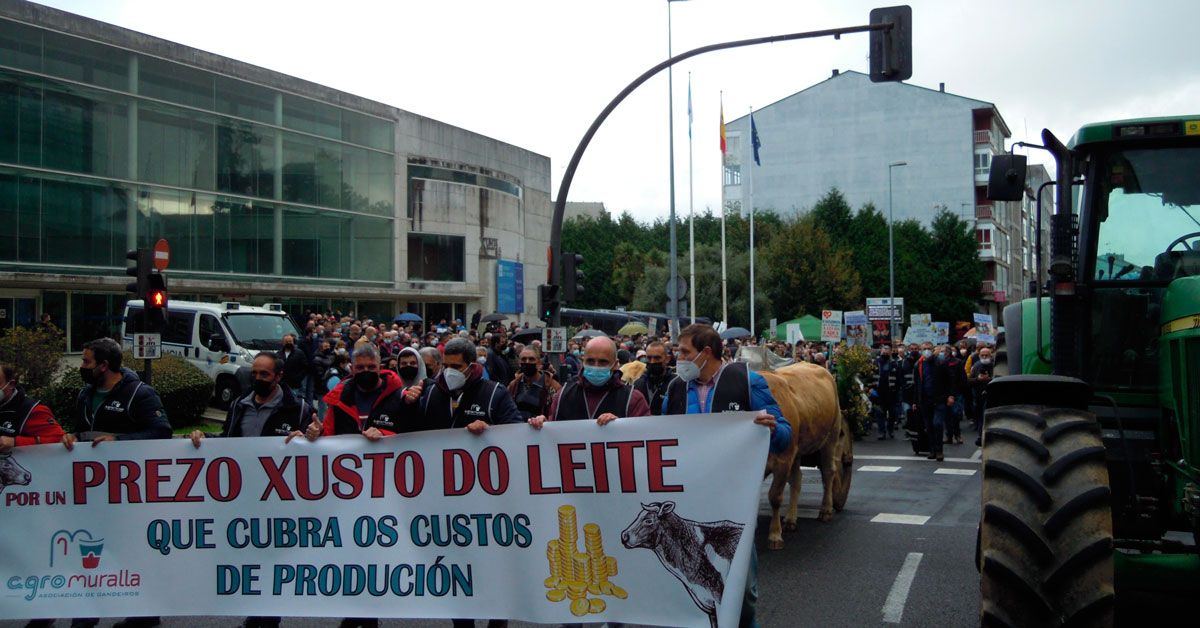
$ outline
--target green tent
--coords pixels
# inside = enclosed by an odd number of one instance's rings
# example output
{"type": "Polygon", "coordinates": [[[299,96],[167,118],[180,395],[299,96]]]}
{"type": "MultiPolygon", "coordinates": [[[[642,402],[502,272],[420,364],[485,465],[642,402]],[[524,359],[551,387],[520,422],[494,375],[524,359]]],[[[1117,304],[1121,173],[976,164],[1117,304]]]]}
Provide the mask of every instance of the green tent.
{"type": "Polygon", "coordinates": [[[786,341],[787,337],[787,325],[792,324],[799,324],[802,333],[806,341],[819,341],[821,334],[821,322],[819,318],[811,315],[807,315],[802,317],[778,323],[776,329],[776,339],[782,341],[786,341]]]}

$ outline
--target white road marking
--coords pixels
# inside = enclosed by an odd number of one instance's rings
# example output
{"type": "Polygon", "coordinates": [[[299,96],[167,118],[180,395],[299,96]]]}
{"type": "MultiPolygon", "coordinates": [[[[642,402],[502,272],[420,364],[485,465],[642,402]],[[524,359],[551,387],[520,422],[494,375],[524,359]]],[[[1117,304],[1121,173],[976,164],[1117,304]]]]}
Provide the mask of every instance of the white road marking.
{"type": "Polygon", "coordinates": [[[982,456],[983,452],[981,448],[979,448],[972,454],[971,459],[974,460],[980,460],[982,456]]]}
{"type": "Polygon", "coordinates": [[[888,623],[900,623],[902,618],[907,599],[918,568],[924,554],[914,552],[907,555],[882,608],[883,622],[888,623]]]}
{"type": "Polygon", "coordinates": [[[977,470],[971,469],[941,468],[939,468],[934,471],[935,474],[951,475],[970,476],[975,474],[977,470]]]}
{"type": "Polygon", "coordinates": [[[904,524],[909,525],[923,525],[932,517],[928,516],[885,513],[880,513],[870,520],[871,522],[904,524]]]}
{"type": "MultiPolygon", "coordinates": [[[[892,461],[923,461],[928,459],[923,456],[904,456],[882,455],[861,455],[855,454],[855,460],[892,461]]],[[[946,457],[944,461],[949,462],[969,464],[979,464],[982,460],[968,458],[946,457]]]]}
{"type": "Polygon", "coordinates": [[[858,469],[859,471],[870,472],[877,472],[892,473],[900,470],[901,466],[886,466],[864,465],[858,469]]]}

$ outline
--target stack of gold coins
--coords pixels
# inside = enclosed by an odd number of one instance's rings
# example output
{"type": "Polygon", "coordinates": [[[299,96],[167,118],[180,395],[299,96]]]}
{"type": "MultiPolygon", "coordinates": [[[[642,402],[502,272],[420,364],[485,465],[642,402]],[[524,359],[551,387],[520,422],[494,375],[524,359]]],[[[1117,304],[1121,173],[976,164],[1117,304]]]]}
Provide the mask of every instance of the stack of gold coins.
{"type": "Polygon", "coordinates": [[[590,613],[590,604],[587,595],[585,584],[580,581],[571,581],[568,585],[566,596],[571,600],[570,609],[573,615],[578,616],[582,616],[590,613]]]}
{"type": "Polygon", "coordinates": [[[588,562],[589,571],[588,588],[591,595],[599,595],[603,593],[603,583],[607,581],[608,574],[606,557],[604,553],[601,532],[599,526],[594,523],[589,523],[584,526],[584,541],[588,562]]]}
{"type": "Polygon", "coordinates": [[[546,554],[549,566],[549,576],[544,581],[544,585],[548,590],[546,597],[551,602],[559,602],[569,598],[571,613],[578,617],[586,615],[603,613],[608,605],[598,596],[607,595],[626,600],[627,592],[608,579],[617,574],[617,558],[605,554],[600,527],[594,523],[584,525],[584,553],[578,550],[578,524],[576,508],[567,504],[558,508],[559,538],[550,540],[547,545],[546,554]]]}
{"type": "Polygon", "coordinates": [[[544,586],[547,588],[555,588],[561,580],[561,576],[559,556],[559,543],[557,539],[553,539],[548,542],[546,552],[549,565],[549,577],[544,580],[544,586]]]}
{"type": "Polygon", "coordinates": [[[574,555],[578,550],[577,542],[578,538],[578,533],[575,507],[568,505],[564,505],[558,508],[559,534],[558,544],[560,577],[565,580],[573,579],[574,568],[573,559],[574,555]]]}

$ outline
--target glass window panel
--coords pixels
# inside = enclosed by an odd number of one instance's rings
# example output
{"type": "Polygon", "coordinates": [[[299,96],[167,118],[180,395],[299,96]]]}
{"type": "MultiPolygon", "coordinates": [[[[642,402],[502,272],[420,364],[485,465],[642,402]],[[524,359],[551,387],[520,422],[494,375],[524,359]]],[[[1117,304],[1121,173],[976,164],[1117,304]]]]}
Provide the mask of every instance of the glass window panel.
{"type": "Polygon", "coordinates": [[[18,162],[27,165],[40,166],[42,157],[41,132],[42,99],[41,90],[22,85],[19,89],[18,136],[18,162]]]}
{"type": "Polygon", "coordinates": [[[139,230],[139,246],[150,248],[159,238],[168,240],[171,250],[171,268],[177,270],[196,270],[195,263],[196,244],[194,222],[196,195],[190,192],[157,188],[142,188],[138,198],[139,214],[148,216],[145,228],[139,230]]]}
{"type": "Polygon", "coordinates": [[[48,168],[112,177],[122,177],[127,174],[128,142],[127,106],[123,103],[107,102],[101,95],[88,93],[69,94],[46,88],[44,92],[42,112],[42,164],[48,168]]]}
{"type": "Polygon", "coordinates": [[[139,59],[139,94],[175,103],[207,110],[214,110],[215,76],[211,73],[180,64],[173,63],[142,55],[139,59]]]}
{"type": "Polygon", "coordinates": [[[77,350],[82,350],[82,345],[89,341],[104,337],[118,339],[125,306],[125,295],[76,293],[71,294],[71,346],[77,350]]]}
{"type": "Polygon", "coordinates": [[[41,313],[50,315],[51,323],[60,329],[65,332],[67,323],[67,293],[59,291],[44,291],[42,298],[42,308],[41,313]]]}
{"type": "Polygon", "coordinates": [[[7,20],[0,20],[0,64],[36,72],[40,72],[42,65],[42,30],[33,27],[7,20]]]}
{"type": "Polygon", "coordinates": [[[341,115],[342,111],[336,107],[308,99],[284,93],[283,100],[283,123],[285,127],[334,139],[341,139],[342,135],[341,115]]]}
{"type": "Polygon", "coordinates": [[[348,142],[392,152],[394,148],[394,123],[367,115],[352,111],[342,110],[342,139],[348,142]]]}
{"type": "Polygon", "coordinates": [[[139,112],[139,123],[138,154],[140,179],[161,184],[210,190],[214,190],[216,186],[215,133],[214,124],[209,120],[190,117],[182,112],[178,115],[143,107],[139,112]]]}
{"type": "Polygon", "coordinates": [[[336,143],[288,133],[284,138],[283,195],[284,200],[334,208],[342,208],[342,196],[341,147],[336,143]]]}
{"type": "Polygon", "coordinates": [[[370,171],[369,189],[368,196],[372,213],[389,216],[393,214],[395,199],[395,173],[393,156],[370,152],[368,155],[370,171]]]}
{"type": "Polygon", "coordinates": [[[274,130],[238,121],[222,121],[217,128],[217,189],[223,191],[270,199],[274,194],[274,130]]]}
{"type": "Polygon", "coordinates": [[[14,173],[0,172],[0,223],[7,227],[0,230],[0,261],[18,261],[18,237],[20,230],[17,177],[14,173]]]}
{"type": "Polygon", "coordinates": [[[343,194],[342,207],[349,210],[358,211],[371,211],[369,194],[370,180],[369,165],[370,161],[367,150],[348,146],[344,146],[342,164],[343,169],[342,180],[342,190],[343,194]]]}
{"type": "Polygon", "coordinates": [[[408,236],[408,279],[413,280],[444,281],[465,281],[465,237],[429,234],[409,234],[408,236]]]}
{"type": "Polygon", "coordinates": [[[284,210],[283,239],[283,274],[287,276],[341,278],[350,277],[349,259],[351,225],[349,215],[303,208],[289,208],[284,210]]]}
{"type": "Polygon", "coordinates": [[[262,205],[219,196],[212,204],[214,241],[214,271],[271,275],[273,270],[274,230],[274,210],[272,205],[262,205]]]}
{"type": "Polygon", "coordinates": [[[0,161],[14,163],[18,161],[19,132],[19,94],[20,90],[16,82],[10,80],[5,76],[0,76],[0,161]]]}
{"type": "Polygon", "coordinates": [[[42,240],[47,244],[43,249],[43,262],[106,267],[124,266],[126,213],[125,195],[123,191],[95,183],[47,178],[43,180],[41,194],[42,240]]]}
{"type": "Polygon", "coordinates": [[[43,73],[112,89],[128,91],[129,87],[128,69],[129,53],[119,49],[83,39],[57,33],[47,33],[44,37],[44,50],[43,73]]]}
{"type": "Polygon", "coordinates": [[[219,75],[215,78],[217,111],[227,114],[268,124],[275,124],[275,104],[276,92],[264,87],[235,79],[219,75]]]}
{"type": "Polygon", "coordinates": [[[352,220],[351,244],[352,248],[353,279],[389,282],[393,279],[393,220],[360,216],[354,216],[352,220]]]}
{"type": "Polygon", "coordinates": [[[42,214],[41,209],[41,184],[39,179],[27,176],[22,176],[18,178],[17,202],[18,206],[16,228],[18,236],[18,249],[16,255],[16,259],[27,262],[43,262],[41,255],[42,214]]]}

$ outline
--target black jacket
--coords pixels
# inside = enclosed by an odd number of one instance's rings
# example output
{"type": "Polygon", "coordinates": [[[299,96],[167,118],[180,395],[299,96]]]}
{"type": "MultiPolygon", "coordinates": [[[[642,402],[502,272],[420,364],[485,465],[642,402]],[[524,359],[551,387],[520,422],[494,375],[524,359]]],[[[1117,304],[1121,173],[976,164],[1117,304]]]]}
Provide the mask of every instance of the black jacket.
{"type": "Polygon", "coordinates": [[[509,361],[502,355],[496,351],[489,348],[487,354],[485,366],[491,379],[499,383],[503,386],[507,386],[511,381],[513,376],[509,361]]]}
{"type": "Polygon", "coordinates": [[[114,434],[118,440],[138,440],[168,438],[172,437],[172,430],[161,401],[156,391],[150,386],[143,383],[135,372],[127,368],[122,368],[123,379],[109,392],[107,399],[93,415],[91,409],[96,387],[86,384],[78,394],[75,413],[75,424],[77,433],[94,431],[114,434]]]}
{"type": "Polygon", "coordinates": [[[269,418],[265,421],[260,433],[243,433],[242,419],[245,413],[246,407],[243,401],[252,400],[255,393],[251,391],[231,404],[226,417],[224,428],[221,435],[226,437],[251,436],[285,436],[293,431],[304,431],[312,421],[313,408],[294,394],[287,386],[280,386],[283,396],[269,418]]]}
{"type": "Polygon", "coordinates": [[[326,385],[327,374],[333,363],[334,354],[332,350],[326,352],[317,351],[313,356],[311,362],[311,371],[316,380],[314,383],[314,390],[321,395],[329,391],[326,385]]]}
{"type": "Polygon", "coordinates": [[[428,429],[444,429],[465,427],[476,420],[482,420],[489,424],[494,425],[525,422],[507,389],[496,381],[486,380],[476,377],[470,378],[462,389],[456,408],[453,403],[453,394],[445,389],[443,376],[439,375],[434,385],[424,390],[421,402],[421,406],[428,429]]]}
{"type": "Polygon", "coordinates": [[[916,402],[924,408],[927,404],[944,405],[951,394],[951,375],[946,362],[939,363],[934,356],[918,361],[914,379],[914,385],[916,402]]]}
{"type": "Polygon", "coordinates": [[[639,391],[647,399],[652,415],[662,415],[663,401],[670,383],[675,376],[674,369],[666,368],[662,377],[657,381],[652,381],[648,370],[633,383],[634,389],[639,391]]]}
{"type": "Polygon", "coordinates": [[[282,349],[276,354],[279,359],[284,360],[284,365],[283,380],[286,385],[294,389],[298,389],[302,384],[303,380],[309,373],[309,361],[307,356],[301,348],[297,345],[285,358],[285,353],[282,349]]]}

